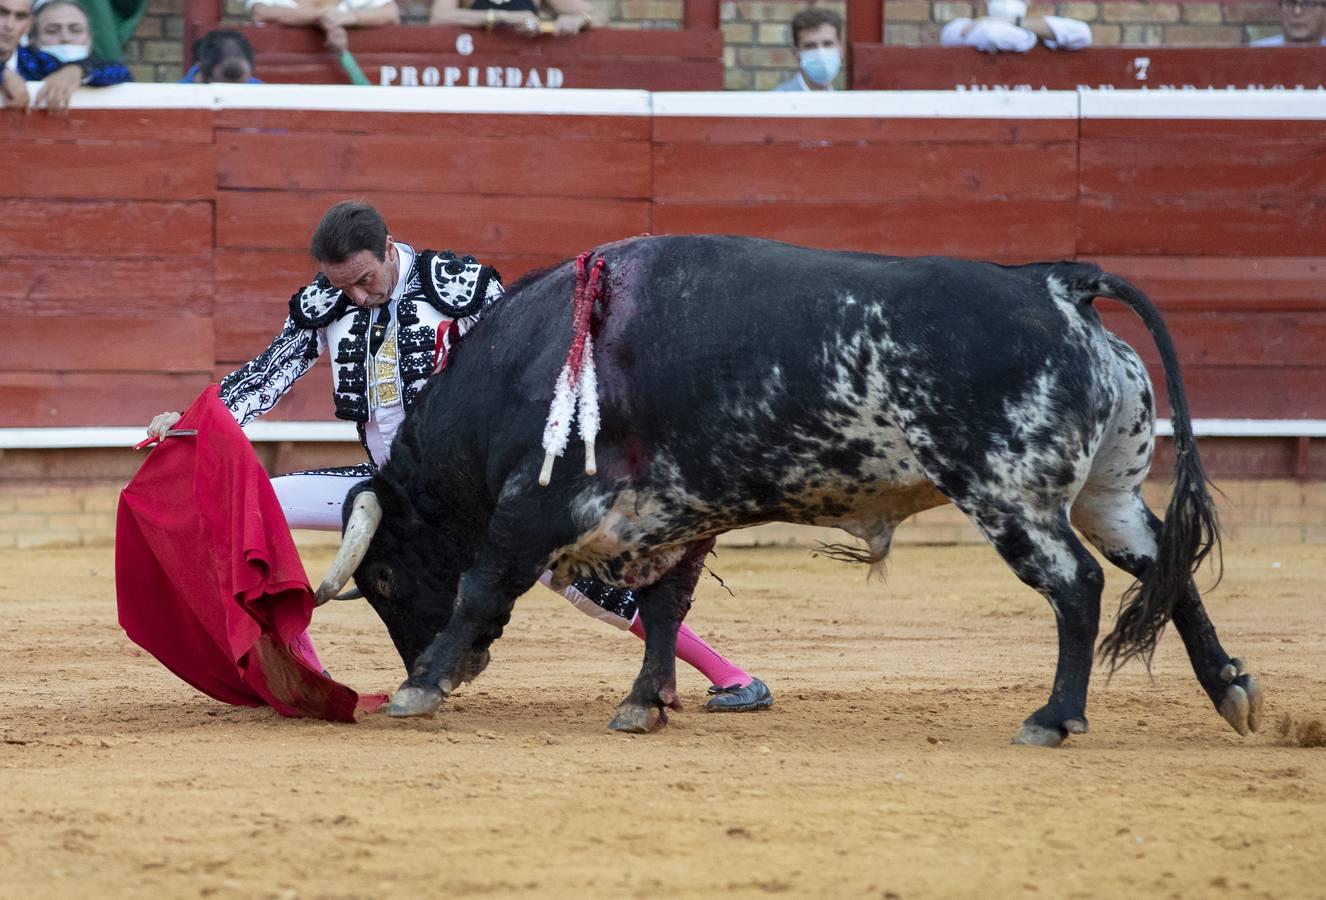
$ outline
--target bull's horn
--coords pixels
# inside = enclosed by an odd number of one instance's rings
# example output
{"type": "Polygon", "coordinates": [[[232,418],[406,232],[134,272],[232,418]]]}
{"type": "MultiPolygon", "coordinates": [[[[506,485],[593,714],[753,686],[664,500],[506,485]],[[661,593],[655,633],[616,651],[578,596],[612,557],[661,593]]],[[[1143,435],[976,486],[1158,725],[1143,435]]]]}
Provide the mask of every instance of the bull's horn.
{"type": "Polygon", "coordinates": [[[363,559],[373,536],[381,520],[382,510],[376,495],[367,490],[360,493],[355,499],[340,549],[328,572],[317,591],[315,605],[321,606],[336,596],[348,581],[363,559]]]}

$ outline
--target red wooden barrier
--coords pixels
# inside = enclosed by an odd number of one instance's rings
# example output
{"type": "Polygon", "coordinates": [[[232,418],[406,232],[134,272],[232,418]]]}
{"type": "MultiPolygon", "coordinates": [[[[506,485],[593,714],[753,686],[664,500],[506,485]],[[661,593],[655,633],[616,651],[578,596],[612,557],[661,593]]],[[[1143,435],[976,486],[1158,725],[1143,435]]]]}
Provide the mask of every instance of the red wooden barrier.
{"type": "MultiPolygon", "coordinates": [[[[351,33],[351,50],[365,74],[375,85],[440,87],[599,88],[665,90],[719,90],[723,86],[722,37],[717,24],[701,24],[701,17],[684,30],[592,30],[575,36],[527,38],[500,29],[492,32],[448,26],[405,26],[358,30],[351,33]]],[[[345,85],[349,81],[334,55],[324,46],[320,30],[266,24],[237,26],[256,48],[258,76],[268,82],[345,85]]]]}
{"type": "MultiPolygon", "coordinates": [[[[397,237],[421,245],[474,253],[502,269],[507,281],[596,244],[643,232],[729,232],[763,235],[819,246],[905,254],[944,253],[1006,261],[1088,257],[1134,280],[1163,307],[1181,353],[1195,414],[1202,417],[1326,417],[1326,115],[1307,98],[1243,94],[1195,99],[1174,95],[840,95],[815,100],[759,95],[656,95],[653,115],[538,113],[548,94],[530,95],[527,112],[375,112],[379,98],[400,92],[346,89],[346,103],[364,101],[365,112],[227,107],[265,94],[148,86],[80,94],[80,104],[131,96],[200,97],[198,109],[76,108],[68,120],[0,115],[0,148],[20,164],[0,199],[0,312],[11,313],[11,349],[0,363],[0,402],[5,426],[138,424],[154,411],[182,404],[206,382],[256,354],[280,327],[288,296],[314,274],[306,249],[310,229],[327,206],[349,194],[379,204],[397,237]]],[[[277,411],[281,418],[326,419],[328,376],[320,366],[277,411]]],[[[1139,349],[1157,376],[1154,346],[1133,316],[1102,300],[1104,320],[1139,349]]],[[[1256,457],[1276,466],[1281,444],[1268,444],[1256,457]]]]}
{"type": "Polygon", "coordinates": [[[1056,52],[1040,47],[1026,54],[984,54],[969,48],[895,47],[874,43],[854,43],[851,47],[851,88],[859,90],[941,90],[989,88],[1066,90],[1109,87],[1120,89],[1167,88],[1316,88],[1326,85],[1326,48],[1237,48],[1095,47],[1079,52],[1056,52]]]}

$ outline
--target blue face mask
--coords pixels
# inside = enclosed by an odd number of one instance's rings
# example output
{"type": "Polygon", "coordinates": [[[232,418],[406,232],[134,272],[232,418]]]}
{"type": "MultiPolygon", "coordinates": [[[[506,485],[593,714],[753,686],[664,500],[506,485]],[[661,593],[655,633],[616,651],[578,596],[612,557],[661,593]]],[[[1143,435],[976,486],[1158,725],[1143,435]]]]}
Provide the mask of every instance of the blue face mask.
{"type": "Polygon", "coordinates": [[[839,48],[815,48],[806,50],[800,52],[800,65],[805,76],[819,86],[826,86],[832,83],[839,72],[841,67],[841,54],[839,48]]]}

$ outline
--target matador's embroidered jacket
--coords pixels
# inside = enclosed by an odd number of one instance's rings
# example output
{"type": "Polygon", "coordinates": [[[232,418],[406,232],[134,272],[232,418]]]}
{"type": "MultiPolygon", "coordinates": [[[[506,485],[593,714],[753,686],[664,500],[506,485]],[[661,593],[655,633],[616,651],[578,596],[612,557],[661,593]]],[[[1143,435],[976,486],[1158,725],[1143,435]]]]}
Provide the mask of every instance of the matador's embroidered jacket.
{"type": "Polygon", "coordinates": [[[410,269],[403,292],[396,302],[396,315],[386,353],[371,354],[368,333],[375,310],[356,307],[320,273],[315,282],[295,293],[282,331],[262,354],[221,380],[220,397],[242,425],[269,411],[314,364],[325,348],[332,347],[333,389],[336,417],[359,423],[361,436],[374,406],[400,402],[408,410],[428,377],[444,366],[452,346],[478,319],[483,308],[503,294],[499,275],[493,268],[481,265],[474,257],[426,250],[416,254],[410,246],[397,242],[403,266],[409,258],[410,269]]]}

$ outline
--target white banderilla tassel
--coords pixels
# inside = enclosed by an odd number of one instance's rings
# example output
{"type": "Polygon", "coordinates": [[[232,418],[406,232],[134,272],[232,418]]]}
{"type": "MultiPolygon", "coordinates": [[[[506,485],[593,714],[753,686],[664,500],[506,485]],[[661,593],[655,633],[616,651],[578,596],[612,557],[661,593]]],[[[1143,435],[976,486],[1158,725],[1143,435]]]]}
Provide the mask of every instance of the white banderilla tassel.
{"type": "Polygon", "coordinates": [[[595,448],[596,436],[600,426],[600,414],[597,393],[597,384],[592,337],[586,335],[577,395],[578,403],[578,428],[585,447],[585,474],[594,476],[597,470],[595,448]]]}
{"type": "Polygon", "coordinates": [[[569,436],[571,421],[575,411],[575,402],[578,385],[572,385],[570,379],[570,368],[567,364],[560,372],[542,439],[542,445],[546,452],[539,478],[539,484],[546,487],[550,482],[554,459],[564,453],[569,436]]]}

